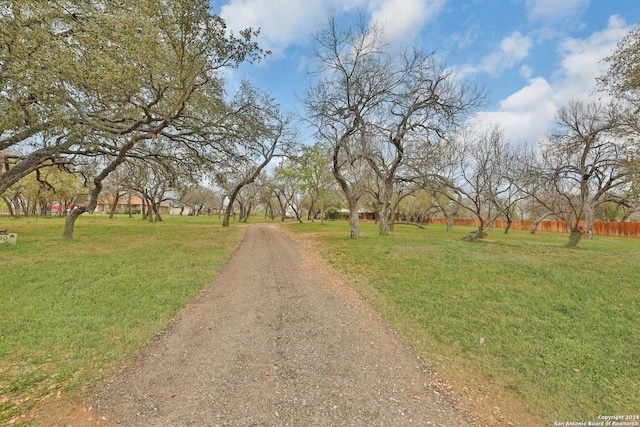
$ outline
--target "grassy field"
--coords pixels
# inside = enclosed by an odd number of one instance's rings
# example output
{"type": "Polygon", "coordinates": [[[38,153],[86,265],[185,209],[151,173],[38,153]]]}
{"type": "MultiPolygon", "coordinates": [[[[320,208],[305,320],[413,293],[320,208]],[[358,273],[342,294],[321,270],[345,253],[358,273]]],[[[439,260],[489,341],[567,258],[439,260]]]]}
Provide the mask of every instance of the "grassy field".
{"type": "Polygon", "coordinates": [[[4,425],[29,412],[30,408],[57,401],[81,399],[97,384],[125,363],[210,281],[244,235],[244,227],[236,225],[223,229],[218,218],[166,217],[164,222],[152,224],[136,219],[121,217],[115,220],[85,215],[78,220],[73,242],[61,239],[63,223],[61,219],[26,218],[18,219],[0,218],[0,228],[18,233],[18,244],[0,246],[0,425],[4,425]]]}
{"type": "Polygon", "coordinates": [[[377,226],[365,222],[360,240],[349,240],[347,223],[329,222],[324,226],[317,224],[290,225],[291,230],[314,239],[321,255],[351,280],[357,288],[418,353],[446,379],[476,409],[488,411],[499,420],[501,411],[511,410],[515,425],[525,425],[518,411],[528,412],[545,425],[569,421],[597,421],[598,415],[634,415],[640,412],[640,239],[602,238],[582,241],[576,249],[564,248],[567,236],[563,234],[515,232],[506,235],[495,229],[484,242],[468,243],[460,239],[472,229],[459,227],[452,233],[446,233],[444,226],[429,226],[424,230],[406,226],[396,226],[396,232],[386,237],[377,236],[377,226]]]}
{"type": "MultiPolygon", "coordinates": [[[[576,250],[564,248],[565,234],[513,232],[506,236],[496,229],[484,242],[466,243],[460,238],[471,230],[460,226],[452,233],[446,233],[443,226],[430,226],[424,230],[400,225],[392,236],[380,237],[374,224],[364,222],[361,240],[349,240],[346,222],[328,222],[324,225],[287,223],[290,230],[314,241],[323,257],[352,280],[353,284],[474,410],[487,411],[501,426],[501,412],[509,415],[516,425],[551,425],[555,422],[597,420],[597,415],[633,415],[640,412],[640,240],[602,237],[582,241],[576,250]]],[[[84,216],[79,219],[73,242],[63,241],[61,219],[0,218],[0,227],[18,233],[18,245],[0,245],[0,426],[44,404],[81,399],[128,360],[208,282],[244,235],[243,225],[224,229],[217,218],[167,217],[164,223],[150,224],[137,219],[84,216]]]]}

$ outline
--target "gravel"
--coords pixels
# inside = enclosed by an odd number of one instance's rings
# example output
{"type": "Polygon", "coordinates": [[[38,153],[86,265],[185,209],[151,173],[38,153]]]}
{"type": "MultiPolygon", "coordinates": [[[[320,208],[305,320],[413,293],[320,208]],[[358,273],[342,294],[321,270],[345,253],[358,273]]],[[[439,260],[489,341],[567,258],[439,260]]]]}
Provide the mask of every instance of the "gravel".
{"type": "Polygon", "coordinates": [[[361,298],[330,269],[275,226],[253,225],[248,228],[246,237],[211,283],[152,340],[134,360],[100,390],[90,403],[101,426],[403,426],[476,426],[459,402],[415,354],[361,298]]]}

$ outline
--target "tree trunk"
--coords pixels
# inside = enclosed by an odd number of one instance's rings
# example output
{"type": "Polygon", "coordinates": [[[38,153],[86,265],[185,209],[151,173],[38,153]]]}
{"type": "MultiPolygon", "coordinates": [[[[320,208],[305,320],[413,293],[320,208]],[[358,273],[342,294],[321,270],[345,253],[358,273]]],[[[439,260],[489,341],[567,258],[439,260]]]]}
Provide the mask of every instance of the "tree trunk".
{"type": "Polygon", "coordinates": [[[244,222],[245,224],[248,220],[250,216],[253,207],[251,203],[250,203],[246,205],[241,205],[240,209],[240,213],[239,222],[244,222]]]}
{"type": "Polygon", "coordinates": [[[235,204],[237,195],[242,187],[238,185],[228,196],[228,202],[227,206],[224,211],[222,227],[229,227],[231,217],[233,213],[233,205],[235,204]]]}
{"type": "Polygon", "coordinates": [[[537,230],[537,228],[541,222],[551,215],[549,212],[538,219],[534,222],[531,230],[531,234],[535,234],[537,230]]]}
{"type": "MultiPolygon", "coordinates": [[[[350,185],[341,172],[339,165],[339,153],[342,145],[338,144],[334,149],[332,161],[333,161],[332,173],[338,182],[347,200],[349,208],[350,238],[355,239],[359,238],[360,232],[359,218],[357,208],[357,202],[359,198],[355,196],[350,185]]],[[[345,139],[351,135],[348,132],[341,140],[347,140],[345,139]]]]}
{"type": "Polygon", "coordinates": [[[593,238],[593,227],[595,219],[595,211],[593,205],[587,201],[583,204],[584,216],[584,234],[588,239],[593,238]]]}
{"type": "Polygon", "coordinates": [[[276,199],[277,199],[280,211],[279,210],[280,216],[280,218],[281,222],[285,222],[286,212],[286,208],[287,204],[286,200],[283,200],[283,195],[279,193],[279,190],[275,192],[276,199]]]}
{"type": "Polygon", "coordinates": [[[570,234],[569,239],[565,246],[569,248],[573,248],[577,246],[581,239],[583,234],[580,230],[572,229],[570,234]]]}
{"type": "Polygon", "coordinates": [[[504,230],[504,234],[507,235],[509,231],[513,221],[511,217],[507,217],[507,222],[506,226],[504,230]]]}
{"type": "Polygon", "coordinates": [[[121,195],[117,190],[111,207],[109,218],[109,219],[113,219],[115,213],[117,209],[118,203],[121,196],[121,195]]]}
{"type": "Polygon", "coordinates": [[[389,215],[388,217],[389,210],[387,207],[383,207],[383,208],[379,215],[379,223],[378,221],[379,234],[384,236],[389,234],[389,215]]]}
{"type": "Polygon", "coordinates": [[[75,207],[68,216],[65,222],[65,228],[63,234],[63,238],[72,239],[76,219],[84,212],[93,212],[97,206],[98,199],[103,187],[103,180],[121,164],[125,161],[126,154],[134,145],[140,139],[136,137],[132,137],[121,149],[116,159],[111,162],[103,169],[99,175],[94,178],[94,188],[91,190],[89,203],[87,206],[75,207]]]}
{"type": "Polygon", "coordinates": [[[350,212],[349,216],[350,220],[350,238],[354,239],[358,239],[360,235],[359,215],[356,206],[351,207],[350,205],[350,212]]]}
{"type": "Polygon", "coordinates": [[[20,217],[20,204],[18,198],[18,196],[16,195],[13,200],[14,212],[14,218],[17,219],[20,217]]]}
{"type": "Polygon", "coordinates": [[[239,211],[238,214],[238,222],[243,222],[245,215],[245,208],[244,203],[240,200],[238,200],[239,211]]]}
{"type": "Polygon", "coordinates": [[[142,220],[146,220],[148,215],[147,210],[146,200],[141,194],[141,210],[142,220]]]}
{"type": "Polygon", "coordinates": [[[540,220],[536,220],[533,224],[530,232],[532,233],[530,234],[536,234],[537,228],[542,221],[542,219],[538,219],[540,220]]]}
{"type": "Polygon", "coordinates": [[[9,214],[9,216],[15,216],[14,209],[13,211],[13,206],[11,202],[7,197],[3,197],[3,199],[7,207],[9,214]]]}
{"type": "Polygon", "coordinates": [[[447,232],[451,232],[453,231],[454,223],[454,217],[452,214],[448,212],[444,212],[446,226],[446,230],[447,232]]]}
{"type": "Polygon", "coordinates": [[[303,223],[303,222],[300,217],[298,210],[292,205],[294,204],[290,204],[290,205],[296,216],[297,221],[301,224],[303,223]]]}
{"type": "MultiPolygon", "coordinates": [[[[221,214],[224,210],[225,212],[224,205],[224,200],[226,197],[226,195],[223,195],[221,199],[222,199],[220,208],[218,210],[218,219],[222,218],[221,217],[221,214]]],[[[223,227],[224,225],[224,220],[223,222],[223,227]]]]}
{"type": "Polygon", "coordinates": [[[393,177],[390,173],[391,178],[387,178],[384,183],[384,185],[381,196],[382,200],[380,200],[382,207],[380,211],[379,224],[379,235],[388,235],[390,228],[389,224],[392,213],[391,212],[391,200],[393,196],[393,177]]]}
{"type": "Polygon", "coordinates": [[[233,210],[233,206],[235,202],[235,200],[241,188],[240,186],[237,186],[228,197],[229,199],[227,206],[224,213],[223,222],[222,226],[225,227],[229,227],[230,219],[233,210]]]}
{"type": "Polygon", "coordinates": [[[152,201],[151,201],[155,215],[155,219],[154,222],[162,222],[163,220],[161,216],[160,209],[161,205],[161,201],[159,201],[156,203],[152,201]]]}
{"type": "Polygon", "coordinates": [[[147,199],[147,220],[149,220],[149,222],[153,223],[155,219],[154,218],[155,211],[154,209],[153,202],[151,199],[147,199]]]}
{"type": "Polygon", "coordinates": [[[67,215],[65,221],[65,225],[63,235],[64,238],[68,239],[72,239],[74,231],[76,219],[86,212],[86,207],[74,207],[67,215]]]}
{"type": "Polygon", "coordinates": [[[307,219],[309,221],[314,222],[316,214],[315,211],[315,201],[312,197],[311,199],[311,204],[308,212],[307,219]]]}
{"type": "Polygon", "coordinates": [[[486,235],[484,222],[481,217],[479,220],[480,224],[477,230],[468,234],[463,237],[463,240],[472,242],[477,241],[482,239],[487,236],[486,235]]]}

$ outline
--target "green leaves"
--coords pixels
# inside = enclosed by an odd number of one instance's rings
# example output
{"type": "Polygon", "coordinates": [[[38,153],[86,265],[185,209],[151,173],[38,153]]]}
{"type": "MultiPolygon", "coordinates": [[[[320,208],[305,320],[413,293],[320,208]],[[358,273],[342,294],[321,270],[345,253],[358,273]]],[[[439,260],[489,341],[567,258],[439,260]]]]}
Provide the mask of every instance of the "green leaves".
{"type": "Polygon", "coordinates": [[[31,171],[50,159],[75,163],[79,156],[115,158],[126,153],[134,145],[126,143],[133,139],[143,140],[161,132],[179,120],[184,133],[193,133],[201,127],[202,117],[195,122],[186,118],[192,104],[218,104],[223,95],[222,84],[209,84],[220,79],[218,72],[221,68],[236,66],[246,59],[256,60],[265,56],[254,40],[258,32],[248,29],[238,37],[228,34],[224,20],[209,13],[210,4],[205,0],[124,0],[116,2],[104,0],[89,2],[84,0],[36,1],[18,1],[2,0],[0,4],[0,151],[28,142],[31,146],[29,150],[16,158],[15,162],[30,161],[30,166],[15,170],[11,175],[0,173],[0,193],[31,171]],[[28,156],[45,149],[46,155],[28,156]]]}

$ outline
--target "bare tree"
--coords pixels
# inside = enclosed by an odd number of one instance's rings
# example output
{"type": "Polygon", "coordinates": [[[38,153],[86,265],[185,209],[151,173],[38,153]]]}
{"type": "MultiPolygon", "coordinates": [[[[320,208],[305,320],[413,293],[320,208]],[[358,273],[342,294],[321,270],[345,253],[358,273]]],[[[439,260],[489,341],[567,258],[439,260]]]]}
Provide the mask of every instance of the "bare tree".
{"type": "MultiPolygon", "coordinates": [[[[366,157],[373,170],[382,183],[380,199],[382,207],[380,214],[379,231],[381,235],[388,235],[394,189],[398,172],[408,148],[421,151],[430,149],[429,141],[454,131],[461,123],[461,119],[483,99],[481,93],[476,89],[456,81],[448,70],[431,55],[417,50],[411,50],[410,53],[395,54],[396,60],[390,61],[393,77],[389,79],[387,93],[383,94],[374,114],[369,119],[368,127],[374,127],[372,133],[375,137],[364,139],[367,144],[366,157]]],[[[388,62],[384,61],[381,66],[389,67],[388,62]]]]}
{"type": "Polygon", "coordinates": [[[571,247],[576,246],[584,234],[591,235],[596,209],[600,204],[616,201],[616,190],[620,190],[629,185],[630,179],[628,164],[631,153],[628,140],[619,137],[616,133],[619,123],[618,112],[615,107],[580,101],[573,101],[559,110],[556,119],[558,127],[549,140],[541,146],[541,152],[538,160],[534,162],[530,173],[538,176],[539,180],[535,191],[528,192],[539,203],[543,205],[558,218],[566,222],[571,231],[567,245],[571,247]]]}
{"type": "Polygon", "coordinates": [[[462,205],[463,195],[457,188],[456,181],[460,171],[459,166],[463,161],[466,154],[458,138],[454,135],[448,135],[443,138],[431,139],[428,150],[413,149],[409,151],[405,165],[401,173],[401,179],[414,183],[429,194],[444,216],[448,233],[453,231],[453,221],[462,205]]]}
{"type": "Polygon", "coordinates": [[[485,229],[489,226],[499,217],[508,213],[517,199],[517,190],[508,176],[509,165],[513,163],[514,156],[500,129],[493,127],[485,130],[479,130],[469,129],[460,135],[460,139],[457,146],[461,153],[456,157],[458,161],[451,179],[445,179],[442,183],[448,186],[453,191],[441,193],[450,197],[452,201],[459,202],[459,196],[463,195],[463,201],[461,205],[475,216],[479,222],[478,230],[466,236],[465,240],[471,241],[483,238],[486,233],[485,229]]]}
{"type": "Polygon", "coordinates": [[[396,177],[403,160],[407,143],[415,135],[441,135],[456,127],[462,117],[482,100],[481,92],[454,79],[451,73],[431,54],[418,49],[396,50],[388,45],[381,30],[374,26],[368,28],[362,19],[349,28],[342,28],[332,15],[323,29],[315,38],[316,56],[320,64],[319,68],[320,82],[308,92],[305,102],[311,123],[316,127],[318,134],[332,146],[334,151],[333,173],[345,194],[349,206],[351,222],[351,237],[358,237],[357,196],[342,172],[346,166],[362,159],[371,167],[381,184],[378,197],[381,205],[379,227],[380,235],[388,234],[396,177]]]}
{"type": "Polygon", "coordinates": [[[359,142],[363,137],[364,116],[374,108],[377,101],[376,97],[386,85],[387,75],[376,73],[382,39],[382,34],[375,28],[367,29],[363,17],[352,27],[344,29],[338,23],[335,15],[331,15],[322,31],[315,35],[315,54],[319,64],[319,82],[308,90],[304,101],[310,123],[315,127],[319,139],[331,147],[332,157],[332,172],[344,194],[349,211],[350,229],[350,238],[358,238],[360,234],[358,203],[363,194],[363,188],[355,177],[361,173],[363,164],[366,160],[358,148],[359,142]]]}
{"type": "Polygon", "coordinates": [[[521,201],[526,198],[526,194],[520,191],[520,187],[517,182],[522,179],[520,165],[521,152],[505,140],[501,130],[494,127],[488,140],[488,145],[484,149],[488,151],[488,158],[484,160],[487,167],[487,179],[492,181],[492,185],[486,195],[488,199],[495,208],[497,215],[494,220],[501,216],[505,218],[507,223],[504,229],[504,235],[508,233],[517,213],[517,208],[521,201]]]}

